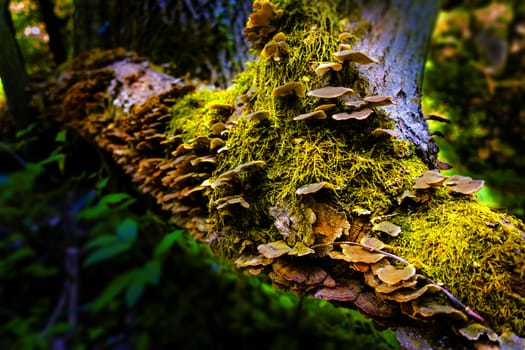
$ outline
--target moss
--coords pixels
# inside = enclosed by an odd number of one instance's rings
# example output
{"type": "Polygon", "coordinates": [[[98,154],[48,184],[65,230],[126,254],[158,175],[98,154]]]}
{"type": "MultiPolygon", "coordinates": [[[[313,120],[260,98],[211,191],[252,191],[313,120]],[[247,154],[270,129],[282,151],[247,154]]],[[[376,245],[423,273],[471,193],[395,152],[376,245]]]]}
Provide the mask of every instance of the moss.
{"type": "MultiPolygon", "coordinates": [[[[326,181],[335,187],[319,195],[320,200],[342,210],[352,221],[352,210],[358,208],[370,210],[373,217],[392,214],[392,221],[404,228],[401,236],[387,243],[396,248],[395,253],[412,263],[431,278],[441,282],[468,305],[483,313],[496,330],[508,325],[519,334],[524,331],[523,298],[511,290],[511,276],[524,276],[523,265],[518,252],[523,243],[514,222],[504,222],[504,216],[491,211],[471,198],[450,196],[445,189],[435,189],[428,202],[414,207],[400,207],[396,199],[405,190],[411,189],[413,180],[428,168],[423,161],[416,157],[413,145],[386,135],[372,137],[371,132],[377,128],[391,129],[394,123],[378,108],[373,116],[363,120],[336,121],[332,119],[295,121],[292,117],[309,112],[324,101],[312,97],[300,98],[296,96],[272,97],[273,89],[288,82],[299,81],[305,84],[307,91],[328,85],[352,87],[359,94],[366,95],[367,83],[357,75],[352,65],[345,62],[343,70],[320,76],[313,69],[317,63],[331,60],[331,54],[337,50],[338,33],[349,30],[335,8],[326,2],[320,3],[315,12],[303,12],[313,8],[305,0],[291,5],[283,4],[284,13],[279,30],[285,33],[290,50],[287,56],[278,60],[258,58],[237,78],[235,86],[224,92],[198,92],[181,100],[174,108],[173,133],[207,134],[207,128],[215,117],[208,107],[210,103],[236,103],[242,94],[244,103],[236,108],[241,113],[228,131],[227,151],[219,154],[214,177],[250,161],[264,161],[266,166],[243,170],[234,181],[217,186],[208,192],[211,232],[217,236],[210,240],[212,248],[217,255],[236,260],[248,240],[256,246],[283,238],[268,211],[273,207],[286,208],[288,217],[300,222],[287,239],[288,243],[301,242],[308,246],[312,244],[305,213],[306,203],[304,196],[295,194],[298,188],[307,184],[326,181]],[[249,208],[233,206],[226,211],[217,210],[213,204],[217,199],[240,194],[250,204],[249,208]],[[257,110],[270,111],[270,119],[250,122],[242,116],[257,110]]],[[[341,112],[342,106],[339,100],[333,113],[341,112]]]]}
{"type": "Polygon", "coordinates": [[[525,310],[523,306],[525,299],[511,288],[520,284],[512,278],[513,272],[524,278],[525,269],[520,250],[523,246],[523,228],[519,226],[518,222],[504,214],[495,212],[478,202],[475,198],[450,195],[445,188],[437,189],[428,203],[402,211],[398,211],[394,222],[402,227],[403,233],[393,242],[399,250],[397,254],[402,256],[435,281],[440,282],[467,305],[472,307],[484,317],[489,320],[489,324],[501,332],[501,326],[513,328],[518,334],[522,334],[525,328],[525,310]]]}

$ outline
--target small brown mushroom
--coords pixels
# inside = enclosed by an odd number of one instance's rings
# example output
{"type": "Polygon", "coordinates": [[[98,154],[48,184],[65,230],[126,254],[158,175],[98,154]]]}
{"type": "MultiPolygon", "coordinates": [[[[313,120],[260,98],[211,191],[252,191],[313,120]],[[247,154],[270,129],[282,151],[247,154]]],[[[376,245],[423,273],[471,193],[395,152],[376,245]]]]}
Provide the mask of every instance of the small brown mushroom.
{"type": "Polygon", "coordinates": [[[328,103],[330,104],[323,104],[319,105],[313,109],[315,110],[313,111],[318,111],[320,110],[325,111],[332,108],[336,107],[336,104],[332,103],[328,103]]]}
{"type": "Polygon", "coordinates": [[[306,246],[305,244],[301,242],[297,242],[294,246],[288,253],[290,255],[302,256],[315,253],[315,250],[306,246]]]}
{"type": "Polygon", "coordinates": [[[354,119],[359,120],[363,120],[369,117],[373,112],[374,111],[369,108],[366,108],[350,113],[345,112],[339,113],[332,115],[332,118],[339,121],[344,120],[354,119]]]}
{"type": "Polygon", "coordinates": [[[300,195],[311,194],[317,192],[323,188],[327,188],[332,189],[335,187],[331,184],[325,181],[306,185],[305,185],[301,187],[296,190],[296,194],[300,195]]]}
{"type": "Polygon", "coordinates": [[[350,101],[345,101],[344,105],[353,109],[359,109],[366,106],[367,104],[365,101],[361,100],[348,100],[350,101]]]}
{"type": "Polygon", "coordinates": [[[442,185],[447,178],[447,176],[443,175],[436,171],[430,170],[423,173],[420,177],[415,179],[413,189],[427,189],[434,186],[438,186],[442,185]]]}
{"type": "Polygon", "coordinates": [[[374,225],[373,224],[372,230],[374,231],[378,231],[386,233],[389,235],[394,237],[399,235],[401,232],[401,227],[398,226],[388,221],[383,221],[374,225]]]}
{"type": "Polygon", "coordinates": [[[308,112],[310,113],[300,114],[292,119],[297,121],[297,120],[316,119],[326,119],[327,117],[326,113],[322,110],[316,110],[318,111],[308,112]]]}
{"type": "Polygon", "coordinates": [[[300,98],[304,98],[306,95],[305,96],[306,90],[304,84],[301,82],[290,82],[283,85],[276,87],[272,92],[272,96],[275,97],[281,97],[290,95],[294,94],[300,98]]]}
{"type": "Polygon", "coordinates": [[[243,253],[234,262],[235,266],[240,267],[256,266],[261,265],[268,265],[272,263],[273,259],[269,258],[266,257],[260,254],[243,253]]]}
{"type": "Polygon", "coordinates": [[[480,190],[484,185],[484,180],[473,180],[472,178],[464,176],[454,175],[449,178],[446,184],[450,187],[450,192],[468,195],[476,192],[480,190]]]}
{"type": "Polygon", "coordinates": [[[343,95],[353,93],[353,91],[351,88],[343,87],[338,87],[329,86],[325,87],[309,91],[307,94],[308,96],[322,98],[335,98],[343,96],[343,95]]]}
{"type": "Polygon", "coordinates": [[[394,130],[381,128],[375,128],[371,133],[371,135],[377,136],[382,135],[388,135],[394,137],[398,137],[401,135],[400,132],[394,130]]]}
{"type": "Polygon", "coordinates": [[[317,66],[314,71],[318,74],[323,74],[331,70],[334,71],[339,71],[342,69],[342,65],[341,63],[329,62],[325,62],[327,63],[322,63],[317,66]]]}
{"type": "Polygon", "coordinates": [[[278,240],[280,241],[277,241],[257,246],[257,250],[264,256],[268,258],[276,258],[288,253],[292,248],[287,245],[283,240],[278,240]]]}
{"type": "Polygon", "coordinates": [[[408,265],[402,268],[398,268],[392,265],[387,265],[377,270],[377,275],[379,279],[385,283],[392,285],[396,284],[402,281],[408,280],[415,275],[416,271],[415,267],[412,265],[408,265]]]}
{"type": "Polygon", "coordinates": [[[367,104],[370,107],[377,107],[395,104],[392,100],[393,96],[381,95],[377,95],[373,96],[368,96],[363,99],[367,104]]]}
{"type": "Polygon", "coordinates": [[[256,111],[247,115],[246,118],[249,121],[259,121],[268,119],[270,116],[270,112],[268,111],[256,111]]]}
{"type": "Polygon", "coordinates": [[[215,201],[218,210],[225,208],[227,206],[234,204],[240,204],[241,206],[245,208],[249,208],[250,206],[248,202],[240,195],[235,195],[233,196],[229,196],[221,198],[215,201]]]}
{"type": "Polygon", "coordinates": [[[334,288],[323,288],[317,291],[314,295],[314,297],[327,300],[342,301],[355,301],[365,286],[359,281],[355,280],[351,280],[345,285],[338,286],[334,288]]]}
{"type": "Polygon", "coordinates": [[[370,57],[362,52],[349,50],[344,50],[333,53],[333,57],[337,60],[341,62],[349,61],[363,65],[373,63],[377,63],[379,62],[375,59],[370,57]]]}

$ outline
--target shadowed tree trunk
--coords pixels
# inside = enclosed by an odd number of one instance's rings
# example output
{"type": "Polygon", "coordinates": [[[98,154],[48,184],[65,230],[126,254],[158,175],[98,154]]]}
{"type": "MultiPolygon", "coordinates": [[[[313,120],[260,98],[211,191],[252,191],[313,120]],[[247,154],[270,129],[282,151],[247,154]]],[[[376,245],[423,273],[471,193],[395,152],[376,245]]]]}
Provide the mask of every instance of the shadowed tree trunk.
{"type": "Polygon", "coordinates": [[[397,328],[399,341],[408,349],[445,343],[459,348],[471,346],[470,341],[491,342],[479,334],[490,333],[492,342],[505,347],[523,335],[523,230],[523,223],[482,206],[474,196],[482,182],[462,177],[449,178],[434,170],[437,148],[432,144],[420,107],[420,89],[425,55],[438,7],[436,1],[339,3],[301,1],[279,7],[265,1],[256,2],[244,31],[256,58],[228,90],[210,91],[152,70],[139,59],[122,51],[94,52],[73,60],[75,82],[60,76],[47,113],[109,152],[144,193],[152,196],[173,220],[238,268],[252,274],[267,274],[276,286],[299,294],[329,300],[339,306],[358,308],[382,325],[397,328]]]}
{"type": "Polygon", "coordinates": [[[15,32],[9,10],[9,0],[2,0],[0,3],[0,45],[2,48],[0,51],[0,77],[2,80],[10,112],[14,117],[16,127],[19,131],[30,123],[29,95],[26,91],[26,87],[28,80],[24,65],[24,60],[15,38],[15,32]]]}

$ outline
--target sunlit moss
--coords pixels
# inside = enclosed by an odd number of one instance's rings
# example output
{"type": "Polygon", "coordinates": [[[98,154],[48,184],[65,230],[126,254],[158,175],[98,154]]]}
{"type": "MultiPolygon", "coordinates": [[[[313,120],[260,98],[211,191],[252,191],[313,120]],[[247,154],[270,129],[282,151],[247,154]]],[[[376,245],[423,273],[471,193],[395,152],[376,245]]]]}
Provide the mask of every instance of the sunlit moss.
{"type": "Polygon", "coordinates": [[[523,245],[522,229],[518,222],[504,214],[495,212],[471,197],[449,195],[446,189],[437,189],[428,203],[414,208],[407,212],[400,212],[393,221],[402,226],[403,232],[395,241],[398,253],[436,281],[442,283],[465,303],[490,320],[491,325],[511,325],[519,335],[525,328],[525,312],[523,308],[524,298],[510,288],[518,282],[512,279],[512,271],[523,278],[525,274],[525,266],[520,250],[523,245]]]}

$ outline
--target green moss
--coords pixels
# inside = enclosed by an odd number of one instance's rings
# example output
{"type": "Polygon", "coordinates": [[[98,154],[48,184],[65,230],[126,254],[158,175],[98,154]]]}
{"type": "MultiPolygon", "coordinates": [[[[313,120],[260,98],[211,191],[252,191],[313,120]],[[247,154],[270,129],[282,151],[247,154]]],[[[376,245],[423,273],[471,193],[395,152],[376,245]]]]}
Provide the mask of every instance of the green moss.
{"type": "Polygon", "coordinates": [[[525,330],[525,319],[524,298],[510,288],[519,284],[512,276],[513,271],[523,278],[525,271],[524,262],[519,250],[523,247],[522,227],[513,219],[504,214],[495,212],[480,203],[474,198],[450,195],[445,188],[435,190],[430,202],[400,213],[393,221],[402,227],[403,233],[393,242],[399,250],[397,254],[408,260],[424,273],[436,281],[440,282],[462,301],[488,320],[490,325],[501,331],[502,327],[511,327],[519,334],[525,330]]]}

